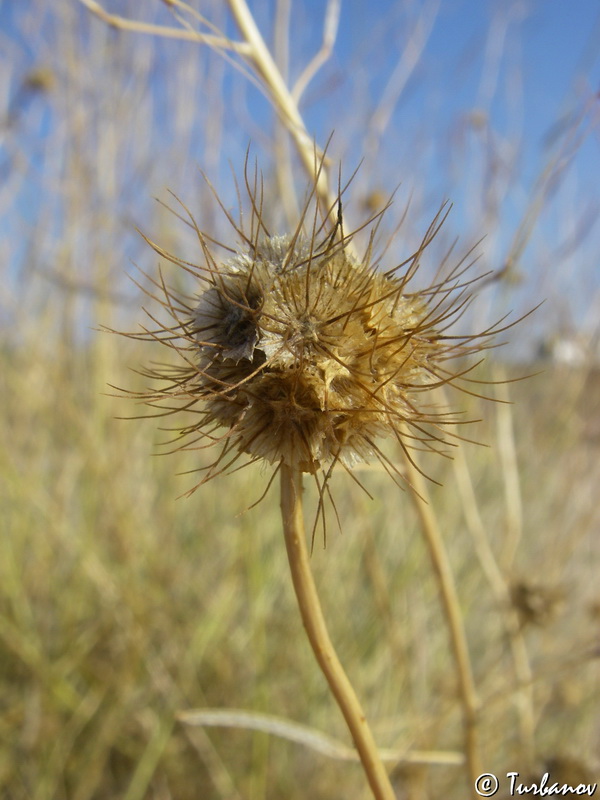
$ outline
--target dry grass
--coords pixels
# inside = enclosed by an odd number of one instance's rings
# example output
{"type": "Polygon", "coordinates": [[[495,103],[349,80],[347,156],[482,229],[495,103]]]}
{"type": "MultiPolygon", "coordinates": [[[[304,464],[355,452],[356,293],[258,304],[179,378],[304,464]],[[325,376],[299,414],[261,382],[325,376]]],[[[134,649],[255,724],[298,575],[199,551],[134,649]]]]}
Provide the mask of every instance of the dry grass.
{"type": "MultiPolygon", "coordinates": [[[[188,479],[174,477],[172,460],[150,455],[149,426],[114,421],[115,402],[95,391],[106,370],[117,375],[138,353],[105,346],[101,359],[93,346],[42,357],[39,334],[23,348],[3,351],[2,394],[7,399],[2,471],[3,534],[1,545],[2,742],[0,781],[7,798],[194,797],[356,797],[359,767],[325,758],[299,745],[243,730],[190,728],[175,720],[178,711],[203,707],[238,708],[280,715],[347,741],[342,724],[305,646],[288,582],[276,504],[271,498],[245,516],[234,516],[259,495],[264,478],[258,468],[210,485],[190,499],[175,501],[188,479]]],[[[557,407],[551,390],[558,380],[574,390],[582,375],[552,371],[513,388],[518,401],[509,411],[514,428],[523,508],[522,531],[514,556],[508,552],[513,518],[504,498],[506,482],[497,448],[468,447],[468,463],[484,528],[500,565],[512,556],[504,574],[540,597],[533,613],[526,612],[521,590],[522,633],[532,670],[536,758],[572,755],[594,768],[598,742],[598,571],[597,447],[584,432],[595,419],[582,408],[579,392],[557,407]]],[[[456,687],[434,584],[409,501],[377,471],[361,475],[376,498],[371,503],[341,479],[336,488],[344,535],[331,535],[327,550],[316,549],[313,563],[335,640],[364,701],[381,745],[394,749],[461,750],[461,734],[456,687]]],[[[458,584],[480,696],[485,765],[489,772],[520,768],[521,759],[515,680],[505,632],[506,609],[499,606],[478,564],[449,464],[434,495],[458,584]]],[[[398,786],[411,786],[415,798],[425,771],[431,796],[455,796],[457,766],[396,769],[398,786]]],[[[481,437],[494,444],[501,406],[490,408],[481,437]]]]}
{"type": "MultiPolygon", "coordinates": [[[[129,369],[154,357],[143,345],[96,333],[97,324],[131,328],[141,299],[121,278],[130,257],[155,268],[133,228],[138,223],[167,249],[179,252],[190,246],[148,197],[169,185],[190,202],[204,227],[221,235],[203,186],[188,164],[199,161],[211,176],[219,175],[224,151],[242,157],[249,137],[278,156],[272,179],[282,186],[295,169],[278,132],[271,138],[245,108],[244,78],[230,82],[222,62],[192,45],[133,38],[89,21],[77,4],[62,2],[42,16],[26,11],[15,15],[21,36],[5,37],[5,68],[1,208],[6,212],[0,358],[3,445],[0,458],[0,796],[13,800],[296,798],[367,797],[359,766],[279,736],[237,727],[202,727],[185,724],[178,714],[195,709],[236,709],[280,716],[350,744],[341,718],[305,644],[289,581],[276,498],[270,494],[256,509],[240,515],[262,492],[266,478],[258,466],[206,486],[189,499],[176,499],[194,480],[174,473],[199,466],[193,453],[157,457],[158,422],[133,423],[114,419],[132,409],[107,394],[107,383],[132,386],[129,369]],[[39,58],[32,73],[23,42],[29,42],[39,58]],[[156,70],[163,57],[173,70],[156,70]]],[[[452,462],[432,458],[424,465],[443,485],[429,487],[454,572],[481,709],[480,733],[484,771],[546,771],[575,783],[598,777],[600,748],[598,479],[600,382],[594,369],[550,367],[532,379],[489,389],[514,405],[466,403],[465,415],[484,418],[472,434],[491,447],[465,445],[452,462]]],[[[343,474],[331,478],[344,533],[331,521],[327,550],[316,546],[312,563],[334,642],[366,709],[378,746],[395,751],[392,778],[400,798],[465,798],[464,770],[459,764],[407,764],[407,753],[462,754],[463,738],[456,674],[438,595],[415,510],[382,469],[366,468],[359,475],[375,499],[371,501],[343,474]]],[[[465,233],[467,246],[486,230],[495,248],[504,221],[486,208],[465,233]]],[[[520,254],[545,202],[541,192],[514,241],[520,254]]],[[[484,367],[493,380],[529,372],[495,358],[484,367]]],[[[355,203],[366,202],[364,170],[356,185],[355,203]]],[[[417,191],[412,207],[417,221],[427,205],[417,191]]],[[[577,285],[591,277],[583,260],[577,285]]],[[[497,316],[484,305],[480,307],[488,323],[497,316]]],[[[516,296],[507,281],[503,303],[516,296]]],[[[293,210],[293,197],[282,196],[283,205],[293,210]]],[[[518,336],[535,336],[525,323],[518,336]]]]}

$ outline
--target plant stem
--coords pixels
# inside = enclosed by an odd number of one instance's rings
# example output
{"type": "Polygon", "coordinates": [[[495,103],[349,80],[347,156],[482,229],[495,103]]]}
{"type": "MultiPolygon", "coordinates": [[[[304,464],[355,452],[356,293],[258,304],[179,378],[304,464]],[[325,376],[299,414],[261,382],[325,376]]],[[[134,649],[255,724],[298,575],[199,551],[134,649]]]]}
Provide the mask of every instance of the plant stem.
{"type": "Polygon", "coordinates": [[[316,659],[344,716],[360,758],[374,797],[378,800],[395,800],[395,795],[388,776],[380,757],[370,729],[354,690],[338,658],[329,636],[312,574],[304,527],[302,508],[302,476],[298,469],[281,464],[281,506],[284,534],[293,583],[303,623],[316,659]]]}
{"type": "Polygon", "coordinates": [[[335,209],[335,197],[331,192],[328,184],[327,173],[325,169],[318,172],[318,165],[323,158],[323,153],[317,149],[315,142],[309,135],[297,105],[258,28],[246,0],[228,0],[230,10],[250,51],[248,58],[267,89],[272,104],[292,136],[303,164],[308,174],[316,180],[316,193],[322,209],[327,212],[331,209],[335,209]]]}
{"type": "Polygon", "coordinates": [[[518,613],[511,601],[510,587],[495,557],[480,514],[469,468],[463,447],[459,447],[453,463],[457,486],[464,512],[466,526],[471,534],[476,555],[493,592],[504,619],[504,624],[513,660],[515,676],[514,698],[519,717],[521,763],[524,770],[533,771],[535,754],[535,718],[532,668],[518,613]]]}
{"type": "Polygon", "coordinates": [[[449,633],[457,674],[463,717],[466,765],[467,776],[471,793],[478,777],[482,771],[480,759],[478,729],[479,705],[459,600],[453,573],[447,551],[432,507],[428,500],[427,489],[423,477],[411,460],[406,458],[406,470],[411,496],[417,512],[436,578],[449,633]]]}

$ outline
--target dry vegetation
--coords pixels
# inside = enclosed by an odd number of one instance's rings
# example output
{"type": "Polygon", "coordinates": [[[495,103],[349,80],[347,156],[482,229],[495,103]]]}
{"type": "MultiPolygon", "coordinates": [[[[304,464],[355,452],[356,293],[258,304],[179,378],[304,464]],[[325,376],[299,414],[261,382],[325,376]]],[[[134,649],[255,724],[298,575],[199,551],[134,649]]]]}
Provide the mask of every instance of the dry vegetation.
{"type": "MultiPolygon", "coordinates": [[[[133,229],[137,224],[168,249],[193,254],[193,244],[181,226],[149,197],[170,187],[192,205],[204,228],[220,233],[218,213],[192,163],[232,188],[222,157],[230,155],[241,166],[249,137],[278,157],[264,166],[271,186],[302,174],[280,130],[261,129],[246,107],[248,84],[215,54],[193,43],[147,38],[109,28],[74,3],[63,0],[38,13],[23,6],[2,36],[3,101],[0,205],[3,215],[0,377],[3,446],[0,451],[0,791],[5,800],[323,799],[368,797],[360,766],[340,757],[351,742],[306,644],[289,580],[275,492],[244,514],[265,488],[265,472],[256,465],[178,500],[194,479],[174,473],[198,468],[197,455],[155,456],[161,421],[129,422],[114,419],[136,411],[108,394],[107,385],[145,384],[129,370],[154,357],[153,346],[96,332],[98,325],[131,328],[140,318],[141,294],[122,278],[131,258],[153,273],[156,259],[133,229]],[[184,711],[249,711],[209,727],[184,711]],[[339,753],[321,752],[317,732],[336,739],[339,753]]],[[[600,741],[600,562],[598,493],[600,440],[600,380],[591,363],[576,368],[551,364],[530,380],[487,386],[488,393],[511,404],[465,399],[465,416],[482,419],[468,434],[490,447],[466,444],[449,460],[427,457],[431,500],[456,580],[478,696],[483,771],[503,774],[510,770],[576,784],[598,780],[600,741]]],[[[316,545],[312,562],[333,638],[368,713],[378,745],[386,750],[398,798],[466,798],[458,682],[435,581],[415,507],[380,468],[368,467],[357,473],[375,499],[369,500],[344,473],[331,479],[344,533],[330,523],[326,550],[316,545]]],[[[516,378],[539,367],[500,361],[501,350],[479,374],[493,381],[516,378]]],[[[356,178],[355,209],[376,201],[364,169],[356,178]]],[[[500,283],[503,307],[534,305],[540,297],[517,298],[508,279],[500,283]]],[[[527,213],[511,254],[516,257],[540,212],[527,213]]],[[[418,222],[429,209],[416,191],[411,212],[418,222]]],[[[481,217],[465,233],[465,249],[481,235],[481,217]]],[[[281,29],[274,49],[280,64],[288,58],[281,29]]],[[[294,197],[284,192],[283,212],[293,214],[294,197]]],[[[495,320],[485,294],[478,313],[495,320]]],[[[224,13],[216,2],[210,19],[224,25],[224,13]]],[[[492,242],[502,222],[487,215],[492,242]]],[[[410,249],[412,233],[405,232],[400,258],[410,249]]],[[[514,335],[535,336],[526,320],[514,335]]],[[[177,26],[164,8],[157,21],[177,26]]],[[[276,24],[285,27],[284,2],[276,24]]]]}

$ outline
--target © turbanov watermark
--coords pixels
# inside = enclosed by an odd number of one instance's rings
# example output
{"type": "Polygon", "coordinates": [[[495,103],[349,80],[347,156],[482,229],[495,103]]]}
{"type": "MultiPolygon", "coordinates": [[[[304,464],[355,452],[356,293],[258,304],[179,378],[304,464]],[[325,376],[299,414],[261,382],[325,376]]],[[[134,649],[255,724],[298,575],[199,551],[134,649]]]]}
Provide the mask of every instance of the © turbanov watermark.
{"type": "MultiPolygon", "coordinates": [[[[506,785],[510,796],[528,795],[547,796],[571,796],[580,795],[593,796],[597,788],[597,783],[590,784],[582,783],[573,786],[553,781],[549,773],[544,773],[539,783],[533,782],[521,782],[519,772],[507,772],[506,777],[506,785]]],[[[475,782],[475,789],[477,794],[482,797],[494,797],[500,788],[500,779],[494,773],[484,773],[479,776],[475,782]]]]}

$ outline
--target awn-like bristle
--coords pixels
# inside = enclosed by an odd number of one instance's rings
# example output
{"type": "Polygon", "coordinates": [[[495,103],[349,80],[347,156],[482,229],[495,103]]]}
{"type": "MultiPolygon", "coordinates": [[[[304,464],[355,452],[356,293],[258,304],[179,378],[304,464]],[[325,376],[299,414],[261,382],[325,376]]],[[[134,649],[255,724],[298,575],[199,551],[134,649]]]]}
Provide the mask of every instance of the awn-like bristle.
{"type": "Polygon", "coordinates": [[[245,172],[245,186],[250,202],[249,229],[245,230],[243,213],[238,224],[214,193],[241,243],[239,249],[225,248],[231,255],[220,264],[210,251],[215,240],[201,231],[187,207],[180,217],[196,232],[203,262],[197,265],[171,255],[147,239],[158,254],[198,278],[199,292],[195,299],[178,294],[160,275],[147,293],[166,310],[172,322],[165,324],[147,312],[156,328],[125,335],[158,342],[178,353],[180,367],[155,365],[144,373],[160,386],[132,395],[168,416],[180,411],[199,415],[193,423],[176,427],[175,449],[220,448],[219,454],[206,469],[201,483],[239,467],[240,457],[286,465],[315,476],[322,504],[334,466],[350,470],[356,463],[377,459],[397,483],[403,476],[376,442],[393,437],[409,460],[411,450],[423,448],[443,455],[449,439],[443,429],[461,419],[435,403],[432,390],[445,385],[473,393],[461,384],[474,365],[449,370],[448,363],[488,348],[499,324],[476,335],[451,334],[471,303],[474,280],[465,276],[474,263],[471,250],[449,272],[443,264],[431,283],[417,292],[411,288],[423,254],[440,230],[450,208],[442,206],[414,254],[387,271],[380,269],[381,255],[373,260],[374,232],[361,260],[355,253],[353,239],[367,225],[379,226],[381,212],[350,233],[344,232],[341,194],[329,214],[320,215],[313,184],[296,229],[283,237],[271,234],[264,221],[265,191],[260,174],[245,172]]]}

